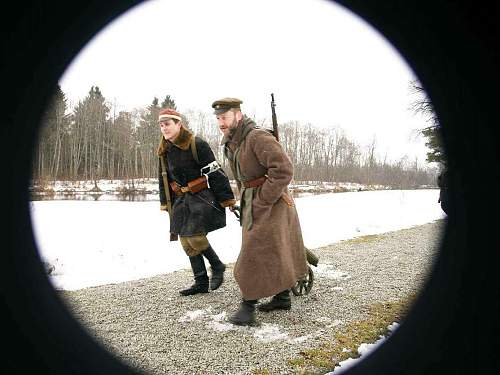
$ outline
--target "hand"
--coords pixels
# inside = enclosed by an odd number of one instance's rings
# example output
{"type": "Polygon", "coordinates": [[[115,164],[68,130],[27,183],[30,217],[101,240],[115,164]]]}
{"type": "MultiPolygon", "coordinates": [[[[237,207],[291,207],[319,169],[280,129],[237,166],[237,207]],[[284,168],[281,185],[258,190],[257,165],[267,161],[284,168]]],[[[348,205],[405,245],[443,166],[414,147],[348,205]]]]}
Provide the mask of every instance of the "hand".
{"type": "Polygon", "coordinates": [[[230,210],[236,217],[239,222],[240,220],[240,207],[236,205],[230,205],[232,206],[228,206],[230,210]]]}

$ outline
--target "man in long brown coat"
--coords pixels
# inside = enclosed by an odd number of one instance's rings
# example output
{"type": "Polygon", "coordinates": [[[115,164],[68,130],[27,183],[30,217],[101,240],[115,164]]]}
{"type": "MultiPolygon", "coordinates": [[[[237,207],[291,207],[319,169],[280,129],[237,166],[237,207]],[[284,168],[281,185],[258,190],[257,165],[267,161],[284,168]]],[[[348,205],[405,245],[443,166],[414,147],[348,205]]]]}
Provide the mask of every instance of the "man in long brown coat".
{"type": "Polygon", "coordinates": [[[242,294],[242,301],[237,312],[228,319],[234,324],[243,325],[255,325],[255,306],[259,299],[272,296],[272,300],[259,306],[260,311],[270,311],[278,309],[287,310],[291,308],[290,290],[300,278],[308,272],[308,268],[299,220],[293,200],[288,190],[288,185],[293,177],[293,167],[291,161],[281,146],[269,131],[256,128],[256,123],[241,112],[241,100],[234,98],[226,98],[216,101],[212,104],[220,129],[224,135],[222,143],[240,192],[241,208],[242,244],[239,256],[234,268],[234,275],[242,294]]]}

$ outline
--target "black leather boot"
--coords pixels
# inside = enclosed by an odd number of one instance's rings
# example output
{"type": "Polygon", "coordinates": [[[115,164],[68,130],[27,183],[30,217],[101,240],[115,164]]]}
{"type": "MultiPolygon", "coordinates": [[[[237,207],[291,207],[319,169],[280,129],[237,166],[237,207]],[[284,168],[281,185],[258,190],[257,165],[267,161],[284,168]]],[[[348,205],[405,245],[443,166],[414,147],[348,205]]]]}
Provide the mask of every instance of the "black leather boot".
{"type": "Polygon", "coordinates": [[[206,257],[210,264],[212,272],[210,280],[210,289],[215,290],[219,288],[223,281],[226,266],[222,263],[217,255],[210,245],[207,249],[201,253],[206,257]]]}
{"type": "Polygon", "coordinates": [[[194,276],[195,282],[191,287],[180,291],[179,293],[185,296],[194,295],[200,293],[208,293],[209,283],[208,277],[203,257],[201,254],[191,257],[189,257],[194,276]]]}
{"type": "Polygon", "coordinates": [[[229,318],[229,321],[233,324],[243,326],[253,326],[258,325],[255,318],[255,305],[257,302],[257,300],[243,300],[240,304],[238,311],[229,318]]]}
{"type": "Polygon", "coordinates": [[[282,292],[281,292],[276,295],[267,303],[262,304],[258,306],[259,311],[268,312],[275,310],[291,310],[291,300],[289,291],[288,289],[282,292]]]}

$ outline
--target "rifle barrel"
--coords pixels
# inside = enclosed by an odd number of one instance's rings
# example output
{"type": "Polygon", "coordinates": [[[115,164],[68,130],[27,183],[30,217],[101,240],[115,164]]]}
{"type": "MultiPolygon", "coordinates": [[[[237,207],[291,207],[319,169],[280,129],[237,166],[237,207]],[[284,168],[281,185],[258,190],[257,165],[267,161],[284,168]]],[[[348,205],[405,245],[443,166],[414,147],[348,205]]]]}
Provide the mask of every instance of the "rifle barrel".
{"type": "Polygon", "coordinates": [[[276,104],[275,103],[274,99],[274,95],[275,94],[271,93],[271,101],[272,117],[273,129],[273,133],[277,141],[279,142],[278,126],[276,114],[275,109],[276,104]]]}

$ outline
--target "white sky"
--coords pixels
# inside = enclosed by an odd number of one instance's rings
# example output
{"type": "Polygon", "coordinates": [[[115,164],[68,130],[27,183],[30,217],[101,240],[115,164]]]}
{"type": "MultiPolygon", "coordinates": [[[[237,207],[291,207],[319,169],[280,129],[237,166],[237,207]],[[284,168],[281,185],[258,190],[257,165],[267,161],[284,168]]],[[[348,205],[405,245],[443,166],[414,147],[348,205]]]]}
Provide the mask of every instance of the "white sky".
{"type": "Polygon", "coordinates": [[[61,78],[60,83],[71,105],[84,98],[93,85],[99,86],[105,97],[120,109],[128,110],[149,105],[155,95],[161,101],[168,94],[174,99],[180,112],[190,109],[211,112],[211,102],[222,97],[231,96],[243,99],[243,111],[251,116],[270,119],[270,92],[275,94],[278,122],[294,120],[325,127],[338,126],[344,129],[350,137],[364,147],[376,138],[379,157],[395,160],[407,155],[412,161],[418,158],[420,164],[424,163],[427,150],[421,137],[417,139],[415,130],[427,126],[425,120],[408,110],[412,97],[408,85],[414,75],[397,51],[374,29],[358,17],[335,3],[324,0],[149,0],[127,12],[103,30],[82,50],[61,78]]]}

